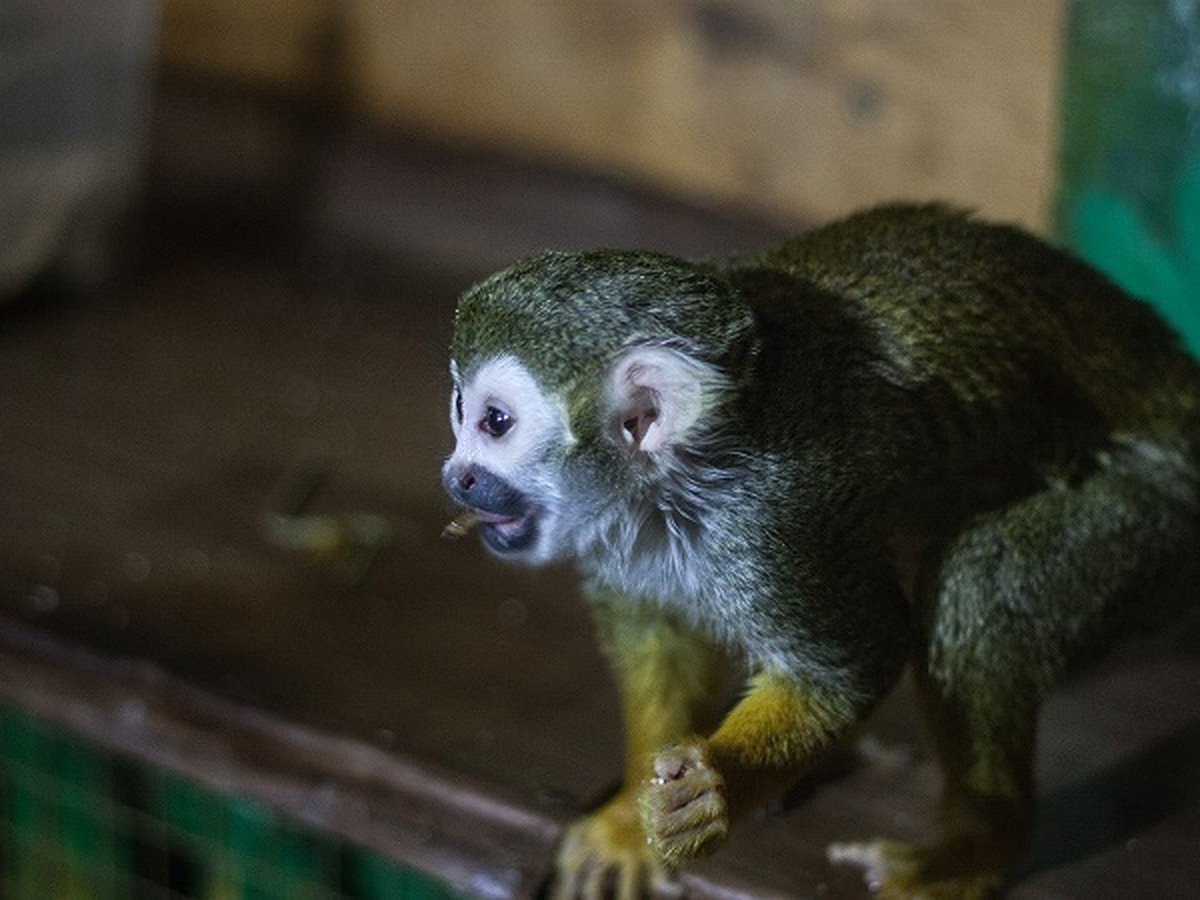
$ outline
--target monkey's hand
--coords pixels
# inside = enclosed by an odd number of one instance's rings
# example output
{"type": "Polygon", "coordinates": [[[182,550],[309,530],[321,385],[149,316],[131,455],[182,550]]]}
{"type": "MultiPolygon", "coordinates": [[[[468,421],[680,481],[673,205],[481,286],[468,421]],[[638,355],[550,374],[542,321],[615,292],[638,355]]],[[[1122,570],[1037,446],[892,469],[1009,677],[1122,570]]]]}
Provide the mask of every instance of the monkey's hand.
{"type": "Polygon", "coordinates": [[[668,871],[653,852],[640,825],[636,801],[631,793],[622,792],[593,814],[573,824],[568,830],[558,854],[558,872],[553,897],[557,900],[603,900],[607,898],[630,900],[650,896],[675,896],[679,894],[678,885],[670,879],[668,871]]]}
{"type": "Polygon", "coordinates": [[[707,742],[698,737],[661,751],[653,761],[653,776],[643,789],[638,800],[641,821],[650,846],[670,870],[690,859],[710,853],[723,843],[729,831],[730,817],[724,780],[713,764],[707,742]]]}

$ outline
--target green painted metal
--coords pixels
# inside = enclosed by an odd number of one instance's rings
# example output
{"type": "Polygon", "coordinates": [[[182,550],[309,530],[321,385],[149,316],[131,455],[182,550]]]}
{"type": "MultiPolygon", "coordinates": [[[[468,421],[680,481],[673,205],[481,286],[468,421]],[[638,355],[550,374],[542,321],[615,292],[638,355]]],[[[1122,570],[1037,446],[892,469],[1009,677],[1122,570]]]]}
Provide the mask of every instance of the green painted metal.
{"type": "Polygon", "coordinates": [[[1154,304],[1176,328],[1191,351],[1200,357],[1200,0],[1071,0],[1068,6],[1061,101],[1061,149],[1056,221],[1061,240],[1131,292],[1154,304]]]}
{"type": "Polygon", "coordinates": [[[203,900],[299,900],[329,898],[452,900],[459,895],[424,874],[296,823],[255,802],[219,794],[180,777],[117,756],[11,708],[0,706],[0,896],[14,900],[102,900],[137,897],[176,897],[203,900]]]}

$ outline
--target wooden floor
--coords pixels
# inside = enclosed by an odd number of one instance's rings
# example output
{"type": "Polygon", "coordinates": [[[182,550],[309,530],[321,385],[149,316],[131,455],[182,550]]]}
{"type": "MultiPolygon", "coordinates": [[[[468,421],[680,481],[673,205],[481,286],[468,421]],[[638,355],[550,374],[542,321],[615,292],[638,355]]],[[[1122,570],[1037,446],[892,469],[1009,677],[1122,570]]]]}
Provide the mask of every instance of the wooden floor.
{"type": "MultiPolygon", "coordinates": [[[[544,883],[561,825],[611,791],[621,755],[615,699],[568,572],[525,573],[490,562],[473,542],[438,540],[447,511],[437,478],[447,450],[445,349],[455,294],[489,268],[540,246],[639,245],[697,254],[750,248],[774,236],[771,227],[673,206],[611,184],[388,141],[339,136],[309,165],[303,202],[286,214],[207,209],[196,221],[159,207],[139,263],[110,290],[71,299],[45,290],[5,312],[0,327],[0,696],[125,752],[277,805],[299,818],[389,852],[481,896],[528,896],[544,883]],[[346,528],[386,521],[392,537],[370,554],[313,558],[272,540],[269,516],[315,471],[308,513],[332,516],[346,528]]],[[[1200,629],[1192,628],[1133,653],[1064,691],[1045,711],[1039,767],[1043,794],[1035,844],[1012,884],[1013,897],[1200,897],[1200,629]]],[[[914,838],[926,833],[937,784],[900,692],[880,713],[876,730],[902,751],[871,759],[804,790],[743,828],[722,852],[685,875],[694,897],[865,897],[858,874],[825,862],[828,842],[884,834],[914,838]]]]}

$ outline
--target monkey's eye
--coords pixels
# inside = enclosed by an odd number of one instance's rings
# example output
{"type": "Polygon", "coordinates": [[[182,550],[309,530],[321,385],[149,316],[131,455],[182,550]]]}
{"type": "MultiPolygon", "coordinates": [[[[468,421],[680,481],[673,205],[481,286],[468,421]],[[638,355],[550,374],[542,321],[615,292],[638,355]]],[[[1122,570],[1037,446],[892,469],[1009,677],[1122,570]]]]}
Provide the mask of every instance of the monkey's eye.
{"type": "Polygon", "coordinates": [[[494,406],[489,406],[485,417],[480,426],[492,437],[500,437],[507,433],[513,424],[513,419],[508,413],[494,406]]]}
{"type": "Polygon", "coordinates": [[[455,411],[457,421],[461,424],[464,417],[463,400],[461,392],[456,390],[454,399],[455,411]]]}

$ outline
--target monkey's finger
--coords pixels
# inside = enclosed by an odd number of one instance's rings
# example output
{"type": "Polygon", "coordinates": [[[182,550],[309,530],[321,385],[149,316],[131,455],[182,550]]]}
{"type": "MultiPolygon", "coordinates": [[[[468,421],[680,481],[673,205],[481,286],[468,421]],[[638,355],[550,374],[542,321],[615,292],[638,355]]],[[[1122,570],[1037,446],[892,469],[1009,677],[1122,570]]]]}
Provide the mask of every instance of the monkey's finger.
{"type": "Polygon", "coordinates": [[[604,900],[609,894],[608,887],[610,879],[609,867],[591,857],[583,867],[583,877],[578,896],[582,900],[604,900]]]}
{"type": "Polygon", "coordinates": [[[653,779],[647,790],[647,795],[653,797],[653,804],[665,811],[680,809],[706,794],[720,792],[724,783],[722,777],[713,769],[705,766],[688,770],[684,776],[673,780],[653,779]]]}
{"type": "Polygon", "coordinates": [[[672,836],[660,844],[660,852],[663,858],[676,864],[681,864],[686,861],[711,854],[723,844],[728,836],[728,825],[721,821],[713,821],[687,831],[672,836]]]}
{"type": "Polygon", "coordinates": [[[709,792],[699,796],[684,806],[663,813],[656,822],[656,833],[660,838],[671,837],[707,828],[708,824],[717,821],[723,821],[727,818],[725,799],[715,792],[709,792]]]}
{"type": "Polygon", "coordinates": [[[642,865],[635,864],[625,865],[617,872],[617,900],[638,900],[649,893],[649,887],[647,883],[646,872],[642,865]]]}
{"type": "Polygon", "coordinates": [[[703,749],[697,746],[688,744],[668,748],[660,752],[653,761],[654,781],[658,783],[680,779],[693,769],[705,767],[703,749]]]}
{"type": "Polygon", "coordinates": [[[643,857],[639,858],[620,868],[616,884],[616,900],[642,900],[647,897],[652,897],[662,900],[669,898],[679,898],[684,896],[684,889],[682,884],[671,876],[661,864],[643,857]]]}
{"type": "Polygon", "coordinates": [[[579,832],[572,829],[559,855],[558,868],[551,895],[556,900],[605,900],[610,894],[606,886],[611,882],[608,873],[609,862],[596,854],[589,848],[579,832]]]}
{"type": "Polygon", "coordinates": [[[590,881],[591,872],[595,867],[595,860],[585,849],[577,834],[568,834],[567,842],[559,856],[558,865],[551,895],[555,900],[578,900],[589,896],[587,886],[590,881]]]}
{"type": "Polygon", "coordinates": [[[583,886],[585,873],[581,866],[561,866],[555,876],[550,896],[555,900],[577,900],[586,896],[583,886]]]}
{"type": "Polygon", "coordinates": [[[639,900],[649,894],[650,888],[647,869],[640,860],[631,857],[618,860],[607,860],[588,855],[577,865],[561,870],[553,896],[559,900],[609,900],[614,897],[618,900],[639,900]]]}
{"type": "Polygon", "coordinates": [[[654,836],[654,848],[666,865],[673,867],[686,861],[710,853],[722,844],[728,836],[729,823],[723,802],[709,801],[697,801],[696,808],[687,810],[687,815],[678,814],[662,822],[663,830],[654,836]]]}

